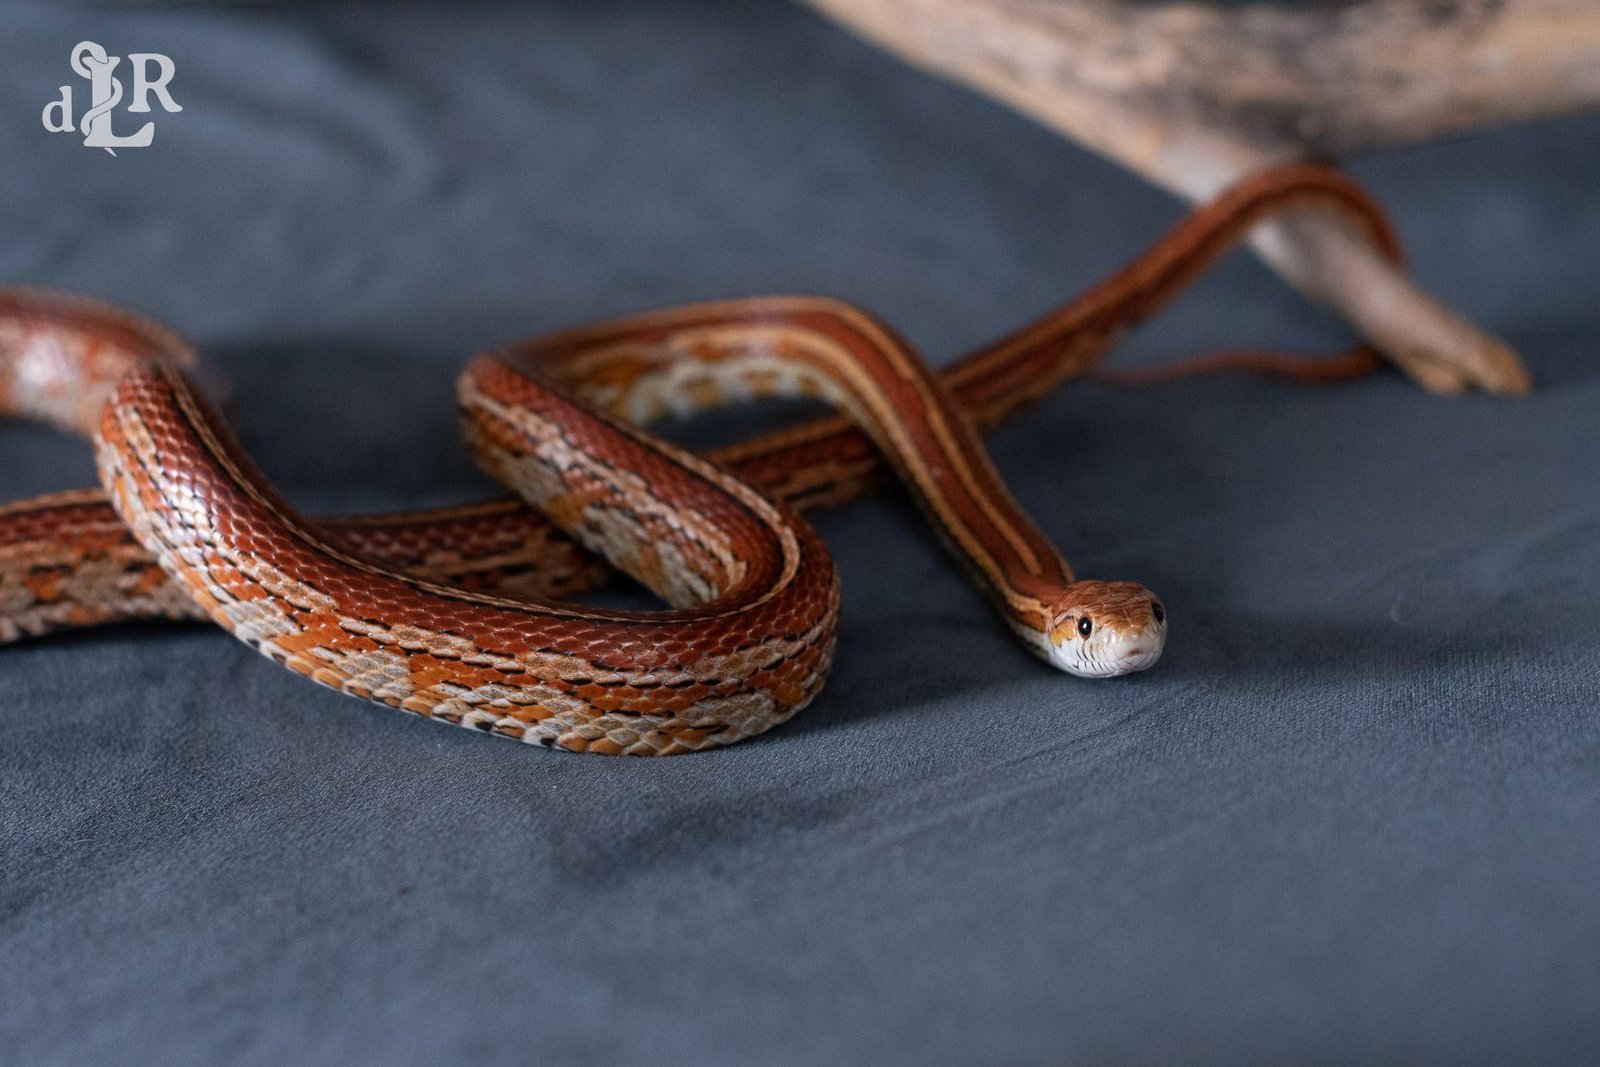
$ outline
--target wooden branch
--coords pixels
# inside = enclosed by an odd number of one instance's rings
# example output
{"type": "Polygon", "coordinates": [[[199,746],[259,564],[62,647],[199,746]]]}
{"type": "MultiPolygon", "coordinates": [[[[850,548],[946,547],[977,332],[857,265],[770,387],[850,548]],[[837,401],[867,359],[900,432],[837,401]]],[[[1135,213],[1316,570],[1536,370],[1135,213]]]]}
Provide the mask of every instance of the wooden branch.
{"type": "MultiPolygon", "coordinates": [[[[1128,3],[1123,0],[807,0],[813,5],[920,66],[959,78],[1186,197],[1204,200],[1246,174],[1285,160],[1384,147],[1490,124],[1600,105],[1600,4],[1593,0],[1364,0],[1314,8],[1215,8],[1193,3],[1128,3]]],[[[1335,308],[1422,385],[1440,393],[1475,387],[1497,392],[1523,392],[1530,382],[1516,354],[1428,296],[1336,220],[1302,210],[1261,226],[1252,237],[1258,252],[1297,288],[1335,308]]]]}

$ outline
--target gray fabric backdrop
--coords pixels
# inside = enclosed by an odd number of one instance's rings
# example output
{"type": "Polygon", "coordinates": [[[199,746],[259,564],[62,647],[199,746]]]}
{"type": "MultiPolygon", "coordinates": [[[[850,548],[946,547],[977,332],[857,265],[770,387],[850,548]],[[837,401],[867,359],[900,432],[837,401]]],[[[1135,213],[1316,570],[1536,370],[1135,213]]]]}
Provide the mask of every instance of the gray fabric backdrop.
{"type": "MultiPolygon", "coordinates": [[[[1394,153],[1355,168],[1391,205],[1426,284],[1522,349],[1542,384],[1531,400],[1431,399],[1392,374],[1327,391],[1222,377],[1137,392],[1078,383],[993,439],[1018,494],[1086,575],[1140,579],[1164,594],[1174,619],[1168,658],[1151,674],[1097,685],[1055,675],[1017,650],[895,493],[820,517],[847,589],[840,664],[822,698],[792,725],[723,753],[653,763],[569,757],[444,728],[312,687],[210,628],[125,628],[0,650],[0,1060],[21,1063],[993,1062],[1582,1061],[1600,1043],[1600,569],[1600,307],[1600,121],[1581,117],[1394,153]]],[[[154,10],[0,8],[0,278],[97,292],[162,317],[198,339],[232,379],[242,437],[295,501],[327,511],[417,506],[488,493],[454,437],[451,378],[470,352],[497,341],[670,302],[772,291],[830,291],[878,310],[943,361],[1047,308],[1134,253],[1180,213],[1164,195],[986,101],[915,74],[788,3],[410,4],[154,10]],[[158,115],[155,145],[112,158],[39,125],[75,42],[174,57],[180,115],[158,115]]],[[[1223,341],[1334,346],[1343,332],[1239,256],[1128,345],[1123,359],[1156,358],[1223,341]]],[[[39,429],[0,429],[2,497],[89,482],[88,450],[39,429]]]]}

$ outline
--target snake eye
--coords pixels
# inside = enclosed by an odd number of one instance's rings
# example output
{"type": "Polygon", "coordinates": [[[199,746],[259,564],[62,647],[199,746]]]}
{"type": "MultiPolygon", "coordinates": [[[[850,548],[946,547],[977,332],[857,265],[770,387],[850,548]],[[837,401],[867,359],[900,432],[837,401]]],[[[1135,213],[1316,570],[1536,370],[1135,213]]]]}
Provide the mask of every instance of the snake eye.
{"type": "Polygon", "coordinates": [[[1165,613],[1163,605],[1159,602],[1155,602],[1152,606],[1152,613],[1155,620],[1158,624],[1165,622],[1165,613]]]}
{"type": "Polygon", "coordinates": [[[1089,617],[1085,616],[1079,619],[1077,626],[1077,630],[1080,636],[1084,638],[1089,637],[1093,629],[1093,625],[1092,621],[1089,617]]]}

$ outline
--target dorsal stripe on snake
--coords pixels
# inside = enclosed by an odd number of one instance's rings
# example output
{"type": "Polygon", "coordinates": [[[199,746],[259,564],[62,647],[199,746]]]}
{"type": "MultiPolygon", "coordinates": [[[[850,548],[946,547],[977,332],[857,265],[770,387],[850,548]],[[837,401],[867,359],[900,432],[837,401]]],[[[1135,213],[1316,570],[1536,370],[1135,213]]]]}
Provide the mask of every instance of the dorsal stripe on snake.
{"type": "Polygon", "coordinates": [[[858,422],[877,438],[901,477],[916,486],[926,514],[957,544],[992,591],[1011,610],[1024,614],[1030,626],[1042,627],[1043,607],[1036,584],[1071,582],[1071,570],[1010,497],[963,417],[933,384],[899,335],[857,309],[816,298],[766,298],[674,309],[644,330],[589,330],[559,338],[548,348],[527,356],[530,363],[568,369],[562,343],[582,346],[581,376],[597,376],[607,369],[607,359],[626,361],[640,347],[650,347],[670,336],[672,350],[696,350],[709,340],[726,337],[739,343],[722,345],[722,357],[705,365],[739,361],[741,349],[759,356],[780,348],[852,387],[847,395],[834,394],[831,399],[857,412],[858,422]],[[912,394],[891,399],[875,382],[892,381],[912,394]],[[892,457],[915,454],[931,461],[905,465],[892,457]],[[934,469],[952,472],[956,483],[931,476],[934,469]]]}

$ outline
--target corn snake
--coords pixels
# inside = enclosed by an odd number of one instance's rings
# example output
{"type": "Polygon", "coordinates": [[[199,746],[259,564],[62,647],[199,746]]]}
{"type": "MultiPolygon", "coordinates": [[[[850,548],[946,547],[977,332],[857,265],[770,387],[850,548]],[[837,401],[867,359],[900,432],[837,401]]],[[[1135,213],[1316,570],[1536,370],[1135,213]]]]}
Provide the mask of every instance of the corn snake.
{"type": "MultiPolygon", "coordinates": [[[[1322,204],[1360,223],[1380,247],[1397,254],[1383,217],[1353,183],[1319,167],[1289,166],[1250,179],[1183,221],[1141,258],[1064,307],[933,375],[894,332],[857,308],[822,298],[760,298],[651,313],[528,343],[475,361],[461,380],[464,423],[484,465],[570,525],[575,540],[519,500],[400,515],[304,521],[264,483],[175,367],[194,363],[192,350],[176,335],[104,305],[19,290],[0,295],[0,407],[93,434],[111,499],[87,490],[0,507],[0,640],[105,621],[145,617],[212,617],[273,658],[328,685],[433,717],[573,750],[666,754],[729,743],[781,723],[816,695],[829,666],[839,598],[825,550],[806,525],[767,497],[802,507],[845,501],[873,483],[884,456],[1033,651],[1081,674],[1119,673],[1154,663],[1166,630],[1160,602],[1135,584],[1081,581],[1011,501],[975,436],[1093,363],[1123,331],[1161,306],[1262,216],[1285,204],[1322,204]],[[630,424],[752,393],[823,394],[854,416],[818,419],[718,451],[709,466],[632,430],[630,424]],[[674,606],[661,614],[606,613],[557,602],[598,582],[607,568],[578,544],[599,550],[674,606]],[[572,407],[559,397],[564,388],[593,408],[572,407]],[[689,497],[656,497],[661,484],[689,497]],[[1086,658],[1092,640],[1110,651],[1086,658]]],[[[1303,376],[1342,376],[1371,368],[1376,357],[1363,351],[1317,363],[1235,353],[1222,362],[1303,376]]]]}

